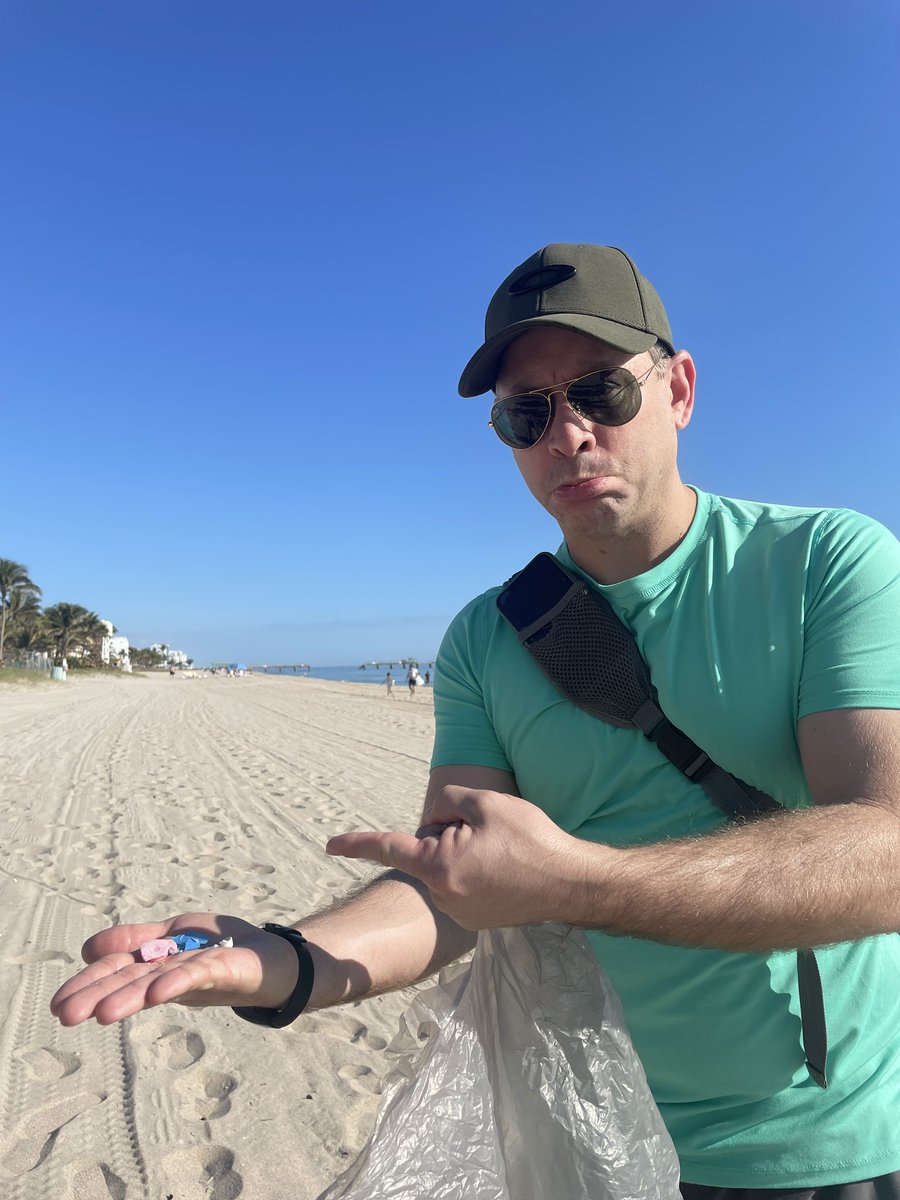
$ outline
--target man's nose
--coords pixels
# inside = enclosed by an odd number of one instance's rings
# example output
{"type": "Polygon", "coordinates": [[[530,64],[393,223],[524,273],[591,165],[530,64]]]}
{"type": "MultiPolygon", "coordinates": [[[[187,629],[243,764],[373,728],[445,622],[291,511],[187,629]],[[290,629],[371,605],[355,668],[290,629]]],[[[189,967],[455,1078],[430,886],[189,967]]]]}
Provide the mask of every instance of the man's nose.
{"type": "Polygon", "coordinates": [[[551,422],[545,436],[550,451],[565,456],[569,456],[592,449],[596,444],[596,439],[591,422],[576,412],[568,403],[562,392],[552,394],[552,409],[551,422]]]}

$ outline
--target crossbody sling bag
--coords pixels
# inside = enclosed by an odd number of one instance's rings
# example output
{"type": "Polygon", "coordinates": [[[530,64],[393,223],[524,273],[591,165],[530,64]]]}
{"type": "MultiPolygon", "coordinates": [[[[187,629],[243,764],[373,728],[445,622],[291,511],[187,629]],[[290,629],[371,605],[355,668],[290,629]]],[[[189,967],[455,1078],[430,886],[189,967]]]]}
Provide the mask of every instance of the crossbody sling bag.
{"type": "MultiPolygon", "coordinates": [[[[507,583],[497,599],[497,607],[544,674],[568,700],[595,717],[622,728],[640,730],[688,779],[702,787],[710,799],[731,819],[740,823],[784,808],[770,796],[741,781],[716,764],[699,746],[670,722],[660,708],[650,674],[633,637],[601,594],[563,567],[553,555],[541,553],[507,583]]],[[[797,950],[797,963],[803,1046],[809,1075],[821,1088],[826,1088],[827,1035],[821,977],[813,950],[797,950]]]]}

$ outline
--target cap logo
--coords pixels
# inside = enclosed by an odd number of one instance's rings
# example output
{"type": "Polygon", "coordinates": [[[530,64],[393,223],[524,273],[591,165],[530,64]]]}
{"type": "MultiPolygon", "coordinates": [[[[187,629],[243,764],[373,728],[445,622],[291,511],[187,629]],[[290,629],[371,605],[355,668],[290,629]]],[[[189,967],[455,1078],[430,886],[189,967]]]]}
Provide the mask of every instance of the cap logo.
{"type": "Polygon", "coordinates": [[[570,278],[576,274],[576,267],[566,264],[558,264],[539,267],[521,276],[510,284],[508,288],[508,294],[515,296],[538,290],[545,290],[570,278]]]}

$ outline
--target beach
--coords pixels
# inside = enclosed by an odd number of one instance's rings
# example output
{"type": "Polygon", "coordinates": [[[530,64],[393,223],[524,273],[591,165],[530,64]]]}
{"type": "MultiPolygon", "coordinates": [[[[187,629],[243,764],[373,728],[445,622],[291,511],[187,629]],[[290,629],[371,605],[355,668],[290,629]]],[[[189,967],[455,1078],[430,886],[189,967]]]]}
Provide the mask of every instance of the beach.
{"type": "Polygon", "coordinates": [[[378,872],[365,864],[326,857],[323,846],[331,833],[358,828],[416,828],[424,793],[433,731],[432,692],[420,687],[414,699],[399,684],[392,699],[372,685],[260,676],[81,675],[72,671],[65,683],[0,684],[0,998],[4,1015],[0,1051],[0,1196],[12,1200],[313,1200],[352,1160],[371,1132],[389,1043],[413,990],[303,1017],[281,1032],[249,1025],[226,1008],[161,1007],[114,1026],[61,1028],[47,1008],[52,993],[78,966],[84,938],[109,924],[152,921],[185,911],[206,909],[252,920],[294,923],[378,872]]]}

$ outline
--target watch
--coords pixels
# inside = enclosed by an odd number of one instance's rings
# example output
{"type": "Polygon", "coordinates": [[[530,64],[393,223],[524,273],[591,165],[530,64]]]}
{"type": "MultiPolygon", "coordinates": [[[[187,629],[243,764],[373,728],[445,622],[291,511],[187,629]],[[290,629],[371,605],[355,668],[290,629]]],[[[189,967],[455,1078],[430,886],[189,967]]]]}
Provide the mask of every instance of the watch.
{"type": "Polygon", "coordinates": [[[279,936],[290,942],[296,951],[299,962],[299,970],[298,979],[293,991],[281,1009],[275,1009],[253,1006],[233,1007],[232,1011],[239,1017],[252,1023],[273,1028],[283,1028],[292,1022],[303,1012],[312,992],[315,972],[313,959],[308,949],[306,940],[298,930],[273,923],[265,923],[262,927],[265,931],[279,936]]]}

